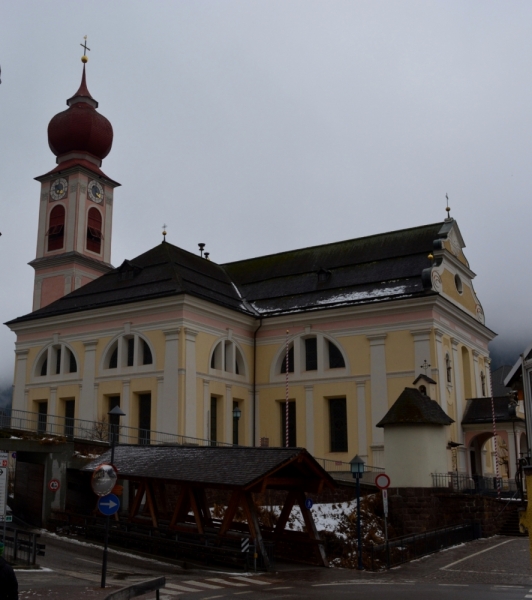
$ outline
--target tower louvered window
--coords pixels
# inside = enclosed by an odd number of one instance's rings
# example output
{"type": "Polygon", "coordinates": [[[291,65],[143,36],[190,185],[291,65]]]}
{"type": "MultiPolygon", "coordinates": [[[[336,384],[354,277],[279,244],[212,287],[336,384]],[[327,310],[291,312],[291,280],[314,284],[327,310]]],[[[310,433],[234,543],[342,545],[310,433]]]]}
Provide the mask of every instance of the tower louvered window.
{"type": "Polygon", "coordinates": [[[49,251],[57,250],[63,248],[64,242],[65,208],[60,205],[54,207],[50,213],[49,226],[47,233],[48,241],[47,247],[49,251]]]}
{"type": "Polygon", "coordinates": [[[88,216],[87,239],[87,249],[94,252],[99,253],[101,252],[101,240],[103,239],[102,230],[102,216],[98,209],[94,208],[89,209],[88,216]]]}

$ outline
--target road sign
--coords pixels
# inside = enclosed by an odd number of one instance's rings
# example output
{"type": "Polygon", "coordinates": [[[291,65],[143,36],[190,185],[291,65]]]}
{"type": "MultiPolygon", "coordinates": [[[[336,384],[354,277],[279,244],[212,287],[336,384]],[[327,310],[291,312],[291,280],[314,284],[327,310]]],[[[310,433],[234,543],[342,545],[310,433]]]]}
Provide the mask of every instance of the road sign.
{"type": "Polygon", "coordinates": [[[384,473],[379,473],[375,478],[375,484],[378,488],[382,490],[386,490],[390,485],[390,480],[389,476],[384,473]]]}
{"type": "Polygon", "coordinates": [[[51,492],[55,492],[59,490],[60,488],[60,481],[56,479],[51,479],[48,483],[48,488],[51,492]]]}
{"type": "Polygon", "coordinates": [[[117,481],[117,474],[113,466],[108,464],[101,464],[94,472],[91,481],[92,488],[96,495],[101,496],[106,496],[112,491],[117,481]]]}
{"type": "Polygon", "coordinates": [[[308,498],[305,501],[305,507],[310,510],[313,506],[313,502],[312,499],[308,498]]]}
{"type": "Polygon", "coordinates": [[[244,553],[248,552],[249,550],[250,543],[249,538],[241,538],[241,552],[244,553]]]}
{"type": "Polygon", "coordinates": [[[11,515],[6,515],[4,520],[4,517],[0,517],[0,522],[12,523],[13,519],[13,516],[11,515]]]}
{"type": "Polygon", "coordinates": [[[0,452],[0,517],[4,520],[6,515],[7,505],[8,479],[7,481],[8,473],[8,462],[9,454],[6,452],[0,452]]]}
{"type": "Polygon", "coordinates": [[[113,494],[109,494],[99,498],[97,505],[100,512],[106,516],[110,516],[116,513],[120,506],[120,502],[117,496],[113,494]]]}
{"type": "Polygon", "coordinates": [[[383,504],[384,512],[385,516],[388,516],[388,494],[387,489],[383,489],[382,492],[383,504]]]}

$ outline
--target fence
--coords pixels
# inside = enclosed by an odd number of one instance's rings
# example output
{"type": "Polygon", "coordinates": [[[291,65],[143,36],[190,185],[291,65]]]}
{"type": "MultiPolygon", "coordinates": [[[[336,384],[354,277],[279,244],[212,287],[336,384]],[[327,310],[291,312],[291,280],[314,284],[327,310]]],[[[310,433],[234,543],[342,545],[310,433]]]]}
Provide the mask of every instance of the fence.
{"type": "Polygon", "coordinates": [[[498,495],[498,484],[499,484],[502,495],[506,497],[515,493],[517,489],[515,480],[506,478],[489,477],[485,477],[477,475],[471,476],[455,473],[447,473],[443,474],[437,473],[432,474],[433,487],[448,491],[452,493],[465,493],[485,495],[498,495]]]}
{"type": "Polygon", "coordinates": [[[5,546],[4,553],[4,558],[9,562],[13,564],[24,564],[28,566],[36,564],[37,556],[44,556],[45,552],[45,545],[38,542],[40,534],[30,532],[16,529],[11,527],[6,527],[6,535],[4,541],[5,546]]]}
{"type": "Polygon", "coordinates": [[[481,534],[481,529],[478,523],[471,522],[466,524],[442,528],[417,534],[413,534],[390,539],[387,544],[374,545],[370,547],[371,571],[380,570],[384,565],[388,568],[434,553],[446,548],[479,538],[481,534]]]}

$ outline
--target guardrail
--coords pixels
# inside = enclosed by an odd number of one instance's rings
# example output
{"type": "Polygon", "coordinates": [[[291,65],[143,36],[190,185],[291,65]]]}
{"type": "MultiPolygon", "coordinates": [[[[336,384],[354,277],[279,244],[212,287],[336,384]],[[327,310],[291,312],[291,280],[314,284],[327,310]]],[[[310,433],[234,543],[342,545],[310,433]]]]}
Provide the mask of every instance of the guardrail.
{"type": "Polygon", "coordinates": [[[159,600],[160,596],[160,589],[165,587],[166,583],[166,577],[159,577],[154,579],[134,584],[111,593],[106,596],[104,600],[127,600],[147,593],[151,591],[156,591],[156,599],[159,600]]]}
{"type": "Polygon", "coordinates": [[[371,571],[380,570],[385,566],[389,568],[439,551],[443,549],[482,537],[480,524],[472,522],[459,525],[442,528],[417,534],[413,534],[390,539],[387,544],[372,545],[369,550],[371,563],[371,571]]]}
{"type": "Polygon", "coordinates": [[[9,562],[15,564],[25,564],[28,566],[35,565],[37,556],[45,556],[45,545],[38,542],[40,534],[17,529],[10,527],[6,527],[6,535],[4,541],[5,548],[4,551],[4,558],[9,562]]]}
{"type": "Polygon", "coordinates": [[[517,489],[515,480],[506,478],[488,477],[476,475],[470,476],[457,473],[432,473],[433,487],[452,493],[464,493],[486,495],[497,495],[499,486],[502,493],[506,496],[514,494],[517,489]]]}

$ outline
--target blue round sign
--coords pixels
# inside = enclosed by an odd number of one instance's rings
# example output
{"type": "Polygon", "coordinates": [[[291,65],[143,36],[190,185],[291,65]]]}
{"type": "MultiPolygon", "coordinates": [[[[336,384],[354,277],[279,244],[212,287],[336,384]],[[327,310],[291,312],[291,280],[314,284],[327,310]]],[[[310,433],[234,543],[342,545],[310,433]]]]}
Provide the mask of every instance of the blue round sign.
{"type": "Polygon", "coordinates": [[[99,510],[103,515],[110,516],[116,513],[120,506],[120,502],[118,497],[114,494],[109,494],[99,498],[97,506],[99,510]]]}
{"type": "Polygon", "coordinates": [[[305,501],[305,507],[310,510],[313,506],[313,502],[312,499],[308,498],[305,501]]]}

